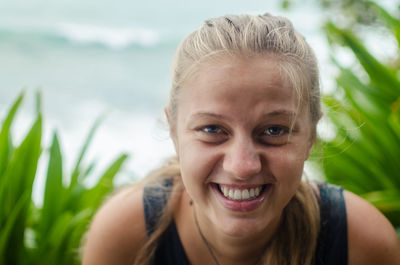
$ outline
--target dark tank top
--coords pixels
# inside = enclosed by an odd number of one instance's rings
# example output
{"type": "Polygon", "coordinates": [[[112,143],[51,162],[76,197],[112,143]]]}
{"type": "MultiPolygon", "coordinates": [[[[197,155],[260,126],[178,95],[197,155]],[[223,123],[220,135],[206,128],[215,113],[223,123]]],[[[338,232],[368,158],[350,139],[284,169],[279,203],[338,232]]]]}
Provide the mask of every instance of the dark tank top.
{"type": "MultiPolygon", "coordinates": [[[[316,265],[347,265],[348,248],[347,245],[347,228],[346,211],[342,188],[337,186],[325,183],[318,183],[320,194],[319,207],[320,205],[320,231],[314,259],[316,265]]],[[[173,220],[159,240],[157,249],[154,257],[153,264],[158,265],[190,265],[178,234],[176,226],[173,220]]],[[[168,199],[168,187],[172,187],[172,180],[165,183],[166,189],[147,187],[144,188],[143,199],[146,229],[148,236],[152,233],[157,223],[159,216],[166,204],[168,199]]]]}

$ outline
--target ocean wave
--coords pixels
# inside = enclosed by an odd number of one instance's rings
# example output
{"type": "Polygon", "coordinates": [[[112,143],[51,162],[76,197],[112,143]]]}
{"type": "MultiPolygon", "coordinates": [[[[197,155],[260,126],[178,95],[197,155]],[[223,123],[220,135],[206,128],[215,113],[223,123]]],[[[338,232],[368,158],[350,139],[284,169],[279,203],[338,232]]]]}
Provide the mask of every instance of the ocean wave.
{"type": "Polygon", "coordinates": [[[21,43],[25,45],[28,43],[38,43],[42,45],[46,43],[53,45],[56,43],[63,45],[76,45],[84,47],[99,46],[109,49],[116,50],[121,50],[131,48],[144,48],[153,47],[169,40],[162,40],[161,35],[157,30],[137,27],[129,27],[123,28],[74,23],[60,23],[51,26],[35,25],[9,25],[5,27],[4,25],[0,27],[0,38],[3,42],[8,41],[16,43],[21,43]]]}
{"type": "Polygon", "coordinates": [[[160,37],[159,33],[153,30],[144,28],[116,28],[72,23],[62,23],[56,28],[59,34],[72,42],[82,44],[99,44],[104,45],[113,49],[123,49],[133,45],[137,45],[145,47],[157,45],[160,41],[160,37]]]}

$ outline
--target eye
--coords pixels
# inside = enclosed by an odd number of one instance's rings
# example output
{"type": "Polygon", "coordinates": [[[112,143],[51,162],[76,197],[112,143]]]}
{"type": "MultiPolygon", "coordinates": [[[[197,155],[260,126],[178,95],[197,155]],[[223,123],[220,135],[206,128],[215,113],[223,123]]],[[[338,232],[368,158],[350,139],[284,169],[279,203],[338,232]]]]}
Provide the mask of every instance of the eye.
{"type": "Polygon", "coordinates": [[[271,136],[279,136],[283,135],[286,131],[285,129],[279,126],[271,126],[264,130],[264,133],[271,136]]]}
{"type": "Polygon", "coordinates": [[[283,126],[275,125],[271,125],[273,126],[264,127],[264,129],[262,129],[259,137],[260,141],[264,144],[270,145],[274,145],[278,146],[286,144],[288,141],[289,130],[287,127],[283,126]]]}
{"type": "Polygon", "coordinates": [[[201,130],[206,133],[215,134],[222,133],[223,131],[219,126],[215,125],[208,125],[203,127],[202,126],[201,130]]]}
{"type": "Polygon", "coordinates": [[[197,131],[198,139],[204,142],[209,143],[221,143],[225,141],[229,136],[226,130],[222,127],[218,125],[207,125],[205,126],[199,127],[199,128],[195,130],[197,131]]]}

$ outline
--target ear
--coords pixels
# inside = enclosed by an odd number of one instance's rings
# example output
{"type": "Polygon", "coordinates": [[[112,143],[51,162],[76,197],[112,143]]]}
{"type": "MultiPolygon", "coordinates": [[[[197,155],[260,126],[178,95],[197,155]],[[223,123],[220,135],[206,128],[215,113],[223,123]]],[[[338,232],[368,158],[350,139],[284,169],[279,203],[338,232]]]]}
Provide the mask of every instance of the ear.
{"type": "Polygon", "coordinates": [[[178,154],[178,145],[176,131],[176,125],[172,120],[168,110],[168,107],[165,107],[164,110],[168,123],[169,128],[170,136],[173,142],[176,153],[178,154]]]}

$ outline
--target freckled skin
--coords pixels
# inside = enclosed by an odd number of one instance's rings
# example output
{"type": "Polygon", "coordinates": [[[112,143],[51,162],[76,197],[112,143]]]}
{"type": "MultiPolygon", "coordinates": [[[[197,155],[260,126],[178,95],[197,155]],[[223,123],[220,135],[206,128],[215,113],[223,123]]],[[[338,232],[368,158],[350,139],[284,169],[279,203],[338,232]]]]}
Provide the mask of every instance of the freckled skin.
{"type": "Polygon", "coordinates": [[[261,236],[277,226],[283,209],[294,194],[301,180],[304,162],[308,157],[313,143],[312,139],[310,115],[305,106],[297,107],[297,96],[293,89],[280,74],[277,60],[272,57],[261,56],[252,58],[234,58],[227,57],[201,65],[196,75],[185,83],[180,95],[178,105],[177,126],[173,131],[172,136],[180,161],[182,178],[186,190],[195,203],[200,223],[210,231],[236,237],[261,236]],[[232,211],[222,206],[210,184],[254,185],[273,184],[261,205],[257,209],[247,212],[232,211]],[[294,113],[296,117],[294,125],[294,130],[288,139],[288,133],[280,137],[266,136],[263,133],[268,126],[290,127],[291,118],[286,113],[294,113]],[[217,125],[220,131],[212,129],[214,133],[204,132],[201,128],[208,125],[217,125]],[[281,112],[285,114],[272,115],[281,112]]]}

